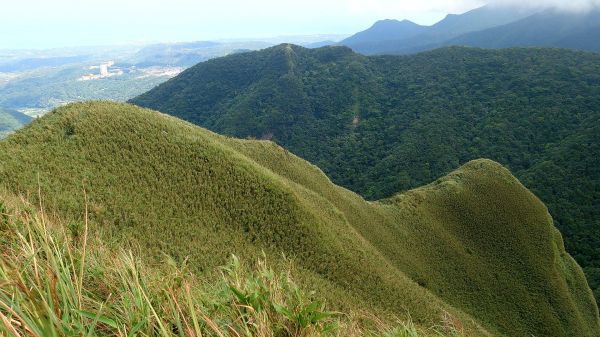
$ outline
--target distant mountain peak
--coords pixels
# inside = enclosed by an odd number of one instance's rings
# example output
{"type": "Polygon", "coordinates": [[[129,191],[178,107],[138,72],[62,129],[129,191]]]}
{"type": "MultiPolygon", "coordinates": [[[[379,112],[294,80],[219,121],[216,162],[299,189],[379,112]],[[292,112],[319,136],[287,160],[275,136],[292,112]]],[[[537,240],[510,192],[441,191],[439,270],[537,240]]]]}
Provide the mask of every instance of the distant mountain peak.
{"type": "Polygon", "coordinates": [[[516,8],[505,6],[483,6],[461,14],[449,14],[442,20],[430,26],[422,26],[407,20],[400,21],[387,19],[378,21],[368,29],[352,36],[341,42],[356,51],[365,54],[402,54],[428,50],[447,45],[443,43],[462,35],[508,24],[522,19],[535,13],[540,10],[516,8]]]}
{"type": "Polygon", "coordinates": [[[404,24],[417,25],[417,26],[419,25],[407,19],[400,20],[394,19],[381,19],[383,20],[378,20],[374,25],[393,24],[404,24]]]}
{"type": "Polygon", "coordinates": [[[392,19],[386,19],[375,22],[369,29],[358,33],[342,41],[341,44],[353,47],[354,45],[361,44],[365,42],[370,43],[380,43],[384,41],[406,39],[417,35],[423,32],[427,27],[419,25],[409,20],[404,20],[400,21],[392,19]]]}
{"type": "Polygon", "coordinates": [[[390,19],[385,19],[375,22],[373,25],[370,29],[384,29],[403,28],[422,27],[424,27],[411,21],[406,19],[402,20],[390,19]]]}

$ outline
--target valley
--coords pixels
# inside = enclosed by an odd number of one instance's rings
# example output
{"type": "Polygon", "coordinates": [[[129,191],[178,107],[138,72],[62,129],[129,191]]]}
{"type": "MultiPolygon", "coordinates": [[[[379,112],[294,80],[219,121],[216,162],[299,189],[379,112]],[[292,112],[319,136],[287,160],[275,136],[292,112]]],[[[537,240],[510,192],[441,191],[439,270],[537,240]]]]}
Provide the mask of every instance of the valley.
{"type": "Polygon", "coordinates": [[[236,52],[254,50],[269,47],[282,40],[291,40],[306,44],[313,43],[322,39],[342,39],[344,35],[328,35],[323,35],[269,38],[264,41],[250,39],[244,40],[207,41],[172,43],[136,44],[123,46],[111,46],[67,48],[53,50],[13,51],[0,51],[0,108],[15,110],[33,117],[38,117],[54,108],[73,102],[96,100],[125,101],[151,89],[157,85],[177,75],[184,69],[202,61],[236,52]],[[102,74],[102,64],[109,65],[102,74]]]}

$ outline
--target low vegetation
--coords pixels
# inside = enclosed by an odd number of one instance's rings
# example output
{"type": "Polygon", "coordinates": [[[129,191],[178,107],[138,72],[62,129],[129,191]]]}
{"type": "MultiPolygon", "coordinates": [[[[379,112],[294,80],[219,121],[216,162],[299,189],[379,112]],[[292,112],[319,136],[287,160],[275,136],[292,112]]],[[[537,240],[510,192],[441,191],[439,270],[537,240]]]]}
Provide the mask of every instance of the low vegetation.
{"type": "Polygon", "coordinates": [[[449,319],[441,320],[439,326],[423,329],[410,322],[389,324],[369,313],[345,313],[329,311],[324,304],[303,290],[291,280],[291,265],[282,272],[275,272],[262,258],[252,265],[245,265],[235,256],[215,273],[200,278],[191,273],[186,261],[179,264],[165,255],[163,264],[150,267],[144,264],[132,250],[110,248],[97,237],[88,237],[86,226],[81,234],[74,227],[57,222],[36,207],[16,198],[3,195],[0,199],[0,222],[2,258],[0,265],[0,333],[4,336],[20,337],[25,336],[177,336],[184,337],[209,336],[256,337],[279,336],[359,336],[376,337],[461,336],[459,323],[449,319]]]}
{"type": "MultiPolygon", "coordinates": [[[[288,270],[293,260],[292,279],[308,295],[306,302],[289,298],[264,312],[275,325],[285,316],[307,319],[302,307],[320,312],[369,313],[378,317],[393,317],[425,328],[440,325],[443,317],[469,336],[599,336],[600,326],[597,307],[580,267],[564,250],[562,239],[544,205],[500,165],[488,160],[474,160],[432,184],[372,203],[334,184],[317,168],[271,142],[226,138],[169,116],[130,105],[102,102],[74,104],[55,110],[0,142],[0,185],[11,195],[21,195],[36,205],[43,204],[51,217],[61,220],[76,243],[84,246],[86,236],[103,241],[114,258],[97,263],[99,271],[90,281],[98,283],[99,290],[111,286],[89,311],[97,314],[105,300],[118,301],[119,288],[126,288],[117,277],[101,269],[119,263],[129,270],[124,261],[139,259],[146,271],[159,275],[144,283],[150,286],[174,288],[167,275],[192,274],[201,280],[212,276],[213,283],[224,284],[213,272],[230,261],[232,254],[246,261],[267,260],[282,287],[289,281],[276,275],[288,270]],[[311,303],[317,298],[328,303],[326,308],[311,303]],[[167,269],[166,255],[178,269],[167,269]]],[[[147,310],[148,315],[179,324],[163,311],[176,302],[159,302],[161,307],[150,298],[157,315],[147,310]]],[[[260,296],[250,295],[244,290],[230,295],[252,307],[262,306],[260,296]]],[[[244,279],[260,278],[265,269],[261,267],[239,272],[244,279]]],[[[237,318],[228,314],[221,318],[231,326],[237,318]]],[[[81,264],[74,259],[75,271],[70,275],[81,275],[81,264]]],[[[132,330],[138,322],[130,318],[127,328],[132,330]]],[[[317,329],[327,330],[329,316],[317,329]]],[[[188,300],[177,298],[183,311],[188,300]]],[[[78,284],[89,284],[84,277],[78,276],[78,284]]],[[[218,323],[222,319],[217,316],[206,316],[218,323]]],[[[346,316],[333,316],[343,323],[346,316]]],[[[100,315],[115,320],[114,315],[100,315]]]]}

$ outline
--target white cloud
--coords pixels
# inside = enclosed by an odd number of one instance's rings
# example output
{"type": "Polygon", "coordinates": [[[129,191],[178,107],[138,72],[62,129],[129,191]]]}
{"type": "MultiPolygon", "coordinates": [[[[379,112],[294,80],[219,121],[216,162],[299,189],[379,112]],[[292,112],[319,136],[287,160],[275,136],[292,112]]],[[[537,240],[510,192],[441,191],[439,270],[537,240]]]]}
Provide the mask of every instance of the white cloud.
{"type": "Polygon", "coordinates": [[[600,8],[600,0],[489,0],[488,3],[492,5],[498,5],[534,8],[554,8],[562,10],[577,11],[588,11],[595,8],[600,8]]]}
{"type": "Polygon", "coordinates": [[[351,12],[360,13],[403,13],[410,14],[430,12],[461,13],[482,5],[482,0],[462,0],[456,1],[440,0],[418,1],[371,0],[351,0],[346,2],[346,6],[351,12]]]}

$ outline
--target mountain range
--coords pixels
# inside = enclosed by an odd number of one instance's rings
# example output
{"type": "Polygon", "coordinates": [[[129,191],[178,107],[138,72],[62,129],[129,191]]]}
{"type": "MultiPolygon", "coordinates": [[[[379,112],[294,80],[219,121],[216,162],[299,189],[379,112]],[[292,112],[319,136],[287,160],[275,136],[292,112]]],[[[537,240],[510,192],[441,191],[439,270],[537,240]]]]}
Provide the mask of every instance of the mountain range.
{"type": "Polygon", "coordinates": [[[464,163],[482,157],[494,160],[508,167],[547,204],[557,227],[564,233],[567,249],[583,267],[597,296],[600,288],[600,257],[596,249],[600,244],[600,176],[597,167],[600,154],[600,55],[595,53],[547,49],[522,49],[488,50],[453,47],[407,56],[362,56],[345,47],[329,47],[309,49],[291,45],[282,45],[261,51],[234,55],[201,63],[130,102],[165,112],[223,134],[244,138],[270,139],[317,165],[335,182],[371,200],[389,197],[398,192],[429,183],[464,163]]]}
{"type": "Polygon", "coordinates": [[[568,48],[595,51],[600,51],[600,39],[596,33],[600,30],[600,10],[593,10],[586,12],[576,12],[551,9],[522,9],[509,7],[485,6],[459,15],[449,15],[441,21],[431,26],[422,26],[407,20],[384,20],[376,22],[373,26],[344,40],[339,44],[351,47],[355,51],[368,55],[377,54],[403,54],[419,52],[447,46],[466,46],[488,48],[527,47],[545,47],[568,48]]]}
{"type": "Polygon", "coordinates": [[[27,196],[33,205],[42,203],[52,217],[76,224],[89,221],[89,232],[114,246],[140,245],[144,260],[152,266],[166,254],[176,261],[186,261],[190,268],[199,274],[221,264],[231,253],[248,258],[264,255],[274,264],[283,263],[282,253],[293,261],[302,287],[308,287],[338,307],[350,307],[380,315],[385,312],[411,319],[424,327],[439,323],[444,314],[460,321],[465,335],[488,336],[599,336],[600,326],[597,307],[580,268],[564,249],[560,233],[556,230],[545,206],[501,165],[489,160],[472,160],[431,184],[375,202],[368,202],[354,193],[333,184],[319,169],[270,141],[242,140],[221,136],[161,113],[123,104],[100,102],[70,104],[47,114],[0,142],[0,179],[3,195],[27,196]]]}

